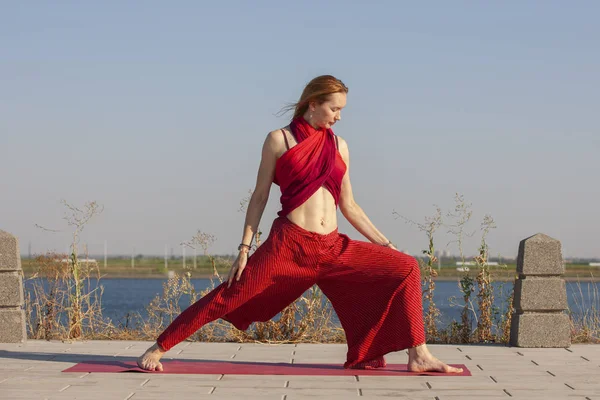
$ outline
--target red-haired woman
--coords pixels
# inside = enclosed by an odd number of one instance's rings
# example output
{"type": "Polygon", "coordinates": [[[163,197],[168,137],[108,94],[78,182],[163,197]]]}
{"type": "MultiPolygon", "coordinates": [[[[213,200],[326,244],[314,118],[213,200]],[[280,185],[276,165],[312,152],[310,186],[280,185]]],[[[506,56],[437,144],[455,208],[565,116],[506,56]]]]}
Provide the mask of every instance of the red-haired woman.
{"type": "Polygon", "coordinates": [[[331,127],[341,119],[341,110],[345,107],[348,88],[337,78],[327,75],[317,77],[307,84],[298,102],[293,106],[294,114],[290,125],[269,133],[264,141],[256,185],[248,205],[242,240],[227,280],[180,314],[149,349],[137,361],[142,369],[162,371],[161,355],[208,323],[221,317],[241,330],[246,330],[253,321],[268,321],[316,283],[331,302],[345,332],[348,348],[345,368],[377,368],[385,366],[384,354],[408,348],[408,369],[415,372],[436,371],[461,373],[461,369],[451,367],[433,357],[426,347],[422,310],[422,298],[419,266],[414,258],[399,251],[372,223],[354,199],[349,176],[349,152],[347,143],[332,132],[331,127]],[[248,252],[266,205],[272,182],[280,186],[282,208],[272,225],[268,237],[250,257],[248,252]],[[336,214],[338,205],[344,217],[370,242],[353,240],[338,232],[336,214]]]}

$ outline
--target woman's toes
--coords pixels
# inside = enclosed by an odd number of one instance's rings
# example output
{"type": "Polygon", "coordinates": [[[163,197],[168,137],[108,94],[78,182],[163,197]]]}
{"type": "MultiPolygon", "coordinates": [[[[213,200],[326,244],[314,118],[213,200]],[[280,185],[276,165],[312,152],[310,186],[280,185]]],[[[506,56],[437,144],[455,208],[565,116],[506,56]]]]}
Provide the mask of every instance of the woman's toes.
{"type": "Polygon", "coordinates": [[[463,369],[462,368],[458,368],[454,367],[448,365],[446,369],[448,370],[445,372],[452,373],[462,373],[463,371],[463,369]]]}

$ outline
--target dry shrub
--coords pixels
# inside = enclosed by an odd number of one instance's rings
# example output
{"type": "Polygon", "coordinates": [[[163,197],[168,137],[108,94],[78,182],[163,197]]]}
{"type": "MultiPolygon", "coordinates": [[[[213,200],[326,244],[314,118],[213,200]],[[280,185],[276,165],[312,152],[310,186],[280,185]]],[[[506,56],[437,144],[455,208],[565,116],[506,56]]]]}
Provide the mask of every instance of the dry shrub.
{"type": "Polygon", "coordinates": [[[594,279],[591,273],[591,282],[582,283],[579,279],[576,283],[577,289],[574,299],[575,305],[574,310],[569,310],[569,314],[571,327],[571,335],[573,343],[600,343],[600,296],[598,287],[594,279]],[[587,307],[583,304],[588,298],[591,304],[587,307]],[[584,292],[584,286],[587,290],[587,296],[584,292]]]}
{"type": "Polygon", "coordinates": [[[422,296],[423,300],[426,305],[425,310],[424,322],[426,335],[429,338],[436,338],[439,334],[437,326],[438,321],[441,314],[434,301],[435,283],[435,278],[438,274],[433,265],[439,260],[435,257],[434,234],[443,223],[442,218],[442,212],[440,208],[436,206],[436,213],[430,217],[425,217],[425,223],[417,223],[395,212],[393,214],[402,219],[407,223],[413,225],[426,234],[429,244],[427,249],[421,252],[427,257],[427,264],[420,259],[418,259],[421,271],[423,291],[422,296]]]}
{"type": "Polygon", "coordinates": [[[37,256],[35,260],[38,270],[28,281],[32,286],[32,290],[27,292],[25,303],[28,321],[27,328],[29,337],[35,339],[75,339],[92,334],[106,326],[107,322],[103,320],[101,308],[101,300],[103,288],[99,284],[100,278],[98,268],[91,264],[75,262],[78,266],[74,266],[73,259],[64,254],[50,252],[46,254],[37,256]],[[72,272],[77,269],[77,276],[72,272]]]}
{"type": "Polygon", "coordinates": [[[233,330],[235,340],[239,342],[285,343],[345,343],[345,336],[342,328],[334,324],[332,320],[333,314],[333,309],[329,301],[317,286],[313,286],[309,291],[291,304],[282,311],[279,318],[263,322],[254,322],[247,331],[233,330]]]}

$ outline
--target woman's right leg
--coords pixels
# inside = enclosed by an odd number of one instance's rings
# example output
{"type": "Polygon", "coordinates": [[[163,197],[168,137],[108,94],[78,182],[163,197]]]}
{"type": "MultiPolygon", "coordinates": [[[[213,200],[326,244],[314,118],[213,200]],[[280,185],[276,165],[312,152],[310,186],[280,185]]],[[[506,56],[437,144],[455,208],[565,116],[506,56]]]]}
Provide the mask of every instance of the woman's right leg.
{"type": "MultiPolygon", "coordinates": [[[[286,282],[297,279],[294,275],[295,266],[290,263],[281,262],[274,251],[272,242],[269,237],[249,258],[239,281],[233,281],[231,287],[227,288],[227,280],[218,286],[182,312],[161,334],[154,345],[138,358],[138,366],[143,369],[153,371],[162,371],[163,367],[159,360],[167,351],[193,334],[204,325],[219,318],[223,318],[230,322],[239,329],[246,329],[247,325],[242,320],[242,315],[236,318],[234,312],[238,308],[252,300],[260,302],[261,306],[248,310],[243,314],[246,319],[253,321],[255,317],[252,313],[277,305],[279,298],[268,298],[264,294],[274,282],[286,282]],[[281,268],[285,264],[287,276],[280,276],[284,273],[281,268]]],[[[314,282],[314,278],[311,279],[310,286],[314,282]]]]}
{"type": "Polygon", "coordinates": [[[281,232],[274,231],[269,237],[250,257],[239,281],[233,281],[231,287],[227,288],[227,281],[221,284],[184,311],[170,324],[157,340],[159,346],[166,351],[193,334],[204,325],[217,319],[221,318],[231,323],[240,330],[246,330],[253,321],[268,321],[311,287],[316,282],[316,269],[298,266],[286,252],[281,250],[281,232]]]}
{"type": "Polygon", "coordinates": [[[158,345],[166,352],[170,349],[193,334],[204,325],[217,319],[234,310],[245,302],[262,292],[269,280],[267,275],[271,271],[265,266],[276,262],[276,256],[268,251],[269,244],[268,239],[248,259],[247,264],[238,282],[234,280],[228,289],[226,280],[186,309],[161,333],[157,340],[158,345]]]}
{"type": "MultiPolygon", "coordinates": [[[[156,343],[138,358],[138,365],[141,369],[162,371],[162,365],[159,361],[163,354],[177,344],[193,334],[205,324],[220,318],[232,323],[238,329],[245,330],[253,321],[264,321],[270,319],[310,288],[316,281],[316,268],[301,267],[289,257],[289,252],[281,250],[278,245],[279,239],[272,240],[271,236],[250,256],[239,281],[233,281],[231,287],[227,288],[227,281],[221,284],[184,311],[173,321],[159,337],[156,343]]],[[[275,237],[282,235],[276,231],[275,237]]]]}
{"type": "Polygon", "coordinates": [[[226,282],[218,286],[185,310],[173,321],[157,339],[157,343],[162,351],[167,351],[190,336],[204,325],[219,318],[228,321],[241,330],[245,330],[253,321],[264,321],[270,319],[301,295],[316,282],[318,272],[312,252],[307,250],[299,254],[292,250],[293,245],[311,249],[315,246],[302,235],[298,235],[295,229],[290,229],[292,224],[282,218],[277,218],[273,223],[267,238],[262,244],[249,258],[239,281],[233,281],[231,287],[227,288],[226,282]]]}

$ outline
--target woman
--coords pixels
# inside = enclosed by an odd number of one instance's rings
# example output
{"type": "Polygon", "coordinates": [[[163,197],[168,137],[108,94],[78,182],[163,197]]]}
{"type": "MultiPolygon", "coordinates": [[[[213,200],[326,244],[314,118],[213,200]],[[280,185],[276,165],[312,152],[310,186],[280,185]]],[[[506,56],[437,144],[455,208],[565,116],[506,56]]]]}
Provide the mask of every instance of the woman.
{"type": "Polygon", "coordinates": [[[160,359],[165,352],[191,335],[206,323],[222,318],[241,330],[246,330],[253,321],[268,321],[314,284],[318,285],[331,302],[345,332],[348,348],[345,368],[377,368],[386,366],[384,355],[390,352],[409,349],[408,369],[415,372],[436,371],[461,373],[462,369],[450,367],[433,357],[426,348],[422,310],[422,298],[419,266],[414,258],[398,251],[375,227],[354,200],[349,175],[349,152],[347,142],[332,133],[331,127],[341,119],[341,110],[345,107],[348,88],[333,76],[325,75],[313,79],[305,88],[299,101],[293,106],[294,116],[289,126],[269,133],[263,145],[262,156],[255,189],[248,205],[242,241],[238,248],[239,254],[232,266],[227,280],[187,309],[159,336],[156,343],[138,359],[138,365],[145,370],[163,370],[160,359]],[[272,182],[280,186],[282,209],[273,223],[268,238],[249,258],[248,252],[266,204],[272,182]],[[346,219],[372,243],[357,241],[337,232],[336,212],[338,206],[346,219]]]}

